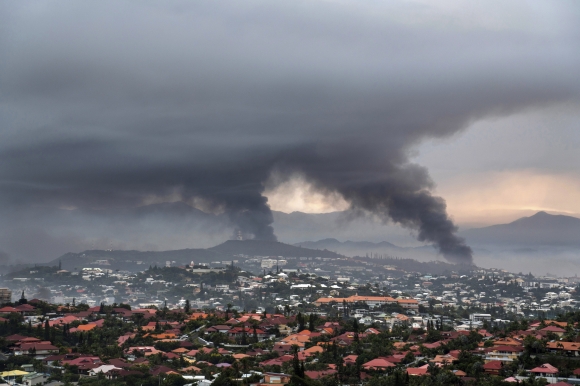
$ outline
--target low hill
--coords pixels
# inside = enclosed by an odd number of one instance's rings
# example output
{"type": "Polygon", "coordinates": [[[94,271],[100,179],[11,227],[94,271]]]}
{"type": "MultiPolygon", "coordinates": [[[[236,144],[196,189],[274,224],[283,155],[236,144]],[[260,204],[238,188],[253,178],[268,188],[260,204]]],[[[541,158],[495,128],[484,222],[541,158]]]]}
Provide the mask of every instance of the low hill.
{"type": "Polygon", "coordinates": [[[231,259],[234,255],[263,256],[306,257],[322,257],[337,258],[342,256],[336,253],[324,250],[315,250],[298,247],[278,242],[273,242],[253,240],[230,240],[211,248],[205,249],[186,249],[163,251],[109,250],[88,250],[78,253],[68,253],[46,264],[47,265],[57,265],[61,263],[63,269],[72,270],[90,265],[94,265],[97,260],[108,260],[104,268],[127,269],[135,269],[137,262],[145,268],[151,265],[165,265],[166,261],[173,261],[178,265],[184,265],[193,261],[197,263],[207,263],[231,259]]]}
{"type": "Polygon", "coordinates": [[[318,250],[300,247],[273,241],[245,240],[229,240],[222,244],[208,249],[210,251],[224,255],[231,256],[240,254],[252,256],[272,256],[295,257],[315,257],[338,258],[343,256],[327,250],[318,250]]]}
{"type": "Polygon", "coordinates": [[[204,249],[182,249],[180,250],[165,251],[107,250],[89,250],[78,253],[68,253],[46,264],[49,265],[57,265],[61,263],[63,269],[69,270],[80,267],[86,266],[98,260],[107,260],[112,267],[119,268],[134,267],[136,262],[140,262],[145,267],[152,265],[165,265],[165,261],[174,261],[178,264],[187,264],[193,261],[207,263],[213,261],[220,260],[221,256],[217,253],[204,249]]]}

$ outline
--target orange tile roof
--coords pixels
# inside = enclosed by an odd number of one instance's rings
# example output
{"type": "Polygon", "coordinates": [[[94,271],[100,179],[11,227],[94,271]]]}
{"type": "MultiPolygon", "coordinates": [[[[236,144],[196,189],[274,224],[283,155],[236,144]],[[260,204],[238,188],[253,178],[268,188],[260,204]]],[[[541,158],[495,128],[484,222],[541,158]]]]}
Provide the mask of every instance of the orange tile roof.
{"type": "Polygon", "coordinates": [[[305,350],[304,351],[304,352],[313,353],[319,352],[323,352],[325,350],[320,346],[313,346],[305,350]]]}
{"type": "Polygon", "coordinates": [[[191,314],[189,319],[193,319],[194,320],[199,318],[206,319],[208,316],[208,314],[200,312],[196,312],[198,313],[193,313],[191,314]]]}
{"type": "Polygon", "coordinates": [[[81,331],[89,331],[97,327],[97,325],[92,323],[88,323],[90,324],[82,324],[77,327],[78,330],[81,331]]]}
{"type": "Polygon", "coordinates": [[[310,337],[306,335],[302,335],[294,334],[295,335],[291,335],[282,339],[281,342],[294,344],[297,342],[305,343],[310,341],[310,337]]]}
{"type": "Polygon", "coordinates": [[[580,343],[576,342],[575,342],[553,341],[555,342],[547,342],[546,345],[547,348],[552,349],[568,351],[580,351],[580,343]]]}
{"type": "Polygon", "coordinates": [[[352,302],[374,301],[391,302],[396,302],[396,299],[390,297],[368,296],[362,296],[354,295],[347,298],[320,298],[313,303],[329,303],[334,302],[341,303],[344,301],[349,303],[352,302]]]}
{"type": "Polygon", "coordinates": [[[174,339],[176,338],[176,334],[170,333],[161,333],[159,334],[152,334],[148,335],[150,336],[154,339],[158,340],[163,339],[174,339]]]}
{"type": "Polygon", "coordinates": [[[504,346],[522,346],[522,343],[512,338],[508,337],[503,339],[498,339],[494,341],[493,342],[494,345],[499,346],[499,345],[504,346]]]}

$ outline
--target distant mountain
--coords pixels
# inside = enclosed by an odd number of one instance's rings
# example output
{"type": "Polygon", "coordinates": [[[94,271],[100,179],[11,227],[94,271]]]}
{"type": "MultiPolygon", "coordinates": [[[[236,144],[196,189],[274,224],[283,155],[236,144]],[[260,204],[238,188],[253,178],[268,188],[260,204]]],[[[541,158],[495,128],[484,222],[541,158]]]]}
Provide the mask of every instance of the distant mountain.
{"type": "Polygon", "coordinates": [[[367,256],[378,257],[393,257],[400,258],[417,259],[421,261],[427,261],[436,260],[440,258],[432,245],[425,245],[417,247],[401,247],[386,241],[379,242],[357,241],[347,241],[341,242],[334,238],[328,238],[316,241],[304,241],[293,245],[319,250],[323,249],[332,251],[349,257],[359,256],[363,257],[367,256]]]}
{"type": "MultiPolygon", "coordinates": [[[[12,225],[3,228],[0,234],[0,263],[45,263],[68,252],[104,250],[125,250],[156,251],[179,250],[190,248],[209,248],[233,237],[235,227],[226,214],[207,213],[182,202],[151,204],[132,208],[94,209],[82,208],[72,209],[42,208],[33,213],[19,213],[10,220],[3,218],[12,225]],[[26,224],[19,225],[22,218],[26,224]]],[[[417,245],[416,241],[409,235],[409,231],[391,224],[386,225],[372,217],[354,217],[350,213],[340,212],[318,214],[297,212],[287,213],[273,211],[274,229],[279,241],[292,244],[305,240],[316,240],[333,237],[342,240],[366,240],[376,242],[386,239],[400,245],[417,245]]]]}
{"type": "Polygon", "coordinates": [[[298,212],[286,213],[273,211],[274,221],[273,225],[276,234],[281,241],[295,245],[299,245],[303,240],[319,240],[333,238],[340,240],[364,240],[379,243],[386,239],[395,244],[402,245],[419,245],[415,238],[411,236],[409,231],[392,223],[386,224],[378,218],[368,217],[354,217],[347,212],[315,213],[308,213],[298,212]]]}
{"type": "Polygon", "coordinates": [[[528,217],[524,217],[510,223],[490,226],[482,228],[471,229],[461,232],[461,236],[465,237],[469,245],[497,245],[518,247],[525,246],[541,246],[580,247],[580,219],[574,217],[562,215],[552,215],[542,211],[528,217]]]}
{"type": "Polygon", "coordinates": [[[340,241],[334,238],[328,238],[323,240],[315,241],[308,241],[294,244],[294,245],[312,249],[328,249],[332,250],[336,248],[357,248],[362,249],[366,248],[371,249],[383,248],[402,249],[394,244],[385,241],[376,243],[365,241],[361,241],[357,242],[348,240],[344,242],[340,242],[340,241]]]}
{"type": "Polygon", "coordinates": [[[406,249],[385,241],[379,242],[377,243],[365,241],[351,241],[349,240],[342,242],[334,238],[328,238],[317,241],[307,241],[294,244],[294,245],[312,249],[323,249],[337,252],[349,256],[363,256],[375,254],[398,255],[406,249]]]}
{"type": "MultiPolygon", "coordinates": [[[[34,214],[21,214],[26,220],[26,227],[18,226],[18,220],[14,218],[14,226],[4,228],[0,235],[0,264],[58,263],[57,256],[62,256],[64,269],[73,269],[99,259],[112,259],[120,270],[136,264],[122,261],[141,261],[145,264],[163,264],[169,260],[182,264],[192,261],[201,262],[226,261],[236,254],[271,256],[363,256],[367,254],[416,259],[420,261],[443,260],[434,248],[417,242],[408,230],[393,224],[386,224],[374,217],[353,217],[349,212],[337,212],[320,214],[295,212],[291,213],[273,212],[275,234],[282,243],[260,244],[230,242],[220,244],[232,237],[234,229],[228,217],[222,214],[207,213],[181,202],[154,204],[126,209],[94,210],[82,209],[68,210],[47,208],[34,214]],[[338,240],[366,240],[342,242],[338,240]]],[[[508,268],[515,271],[531,269],[537,272],[567,273],[580,271],[580,218],[540,212],[530,217],[522,218],[511,223],[459,232],[473,249],[475,262],[480,266],[508,268]],[[520,265],[525,258],[526,269],[520,265]]]]}

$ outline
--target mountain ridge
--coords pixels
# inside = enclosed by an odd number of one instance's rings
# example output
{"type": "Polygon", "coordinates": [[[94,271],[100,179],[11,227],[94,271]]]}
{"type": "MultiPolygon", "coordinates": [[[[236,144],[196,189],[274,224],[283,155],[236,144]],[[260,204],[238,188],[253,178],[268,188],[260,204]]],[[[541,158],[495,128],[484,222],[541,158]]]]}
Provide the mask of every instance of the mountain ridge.
{"type": "Polygon", "coordinates": [[[360,241],[354,241],[348,240],[341,242],[335,238],[327,238],[316,241],[308,241],[296,243],[292,245],[298,246],[302,246],[308,248],[314,249],[318,249],[322,248],[327,249],[334,247],[347,247],[364,248],[368,248],[373,249],[380,248],[405,249],[401,247],[389,242],[385,241],[378,242],[360,241]]]}
{"type": "Polygon", "coordinates": [[[474,228],[460,232],[460,235],[466,239],[469,244],[484,245],[482,244],[499,245],[511,244],[518,245],[548,245],[571,246],[580,246],[580,219],[572,216],[560,215],[553,215],[544,211],[540,211],[533,215],[528,217],[523,217],[506,224],[500,224],[479,228],[474,228]]]}

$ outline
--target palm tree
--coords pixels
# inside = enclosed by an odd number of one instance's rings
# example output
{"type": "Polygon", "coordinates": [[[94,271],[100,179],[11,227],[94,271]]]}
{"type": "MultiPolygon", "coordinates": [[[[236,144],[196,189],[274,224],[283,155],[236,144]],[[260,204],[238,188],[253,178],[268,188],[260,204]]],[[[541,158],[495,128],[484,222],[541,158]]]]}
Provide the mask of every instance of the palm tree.
{"type": "Polygon", "coordinates": [[[438,374],[440,369],[439,368],[434,362],[430,362],[428,366],[427,372],[433,377],[434,377],[438,374]]]}
{"type": "Polygon", "coordinates": [[[234,372],[234,376],[236,379],[239,378],[240,363],[239,365],[238,361],[234,361],[232,364],[232,369],[234,372]]]}

